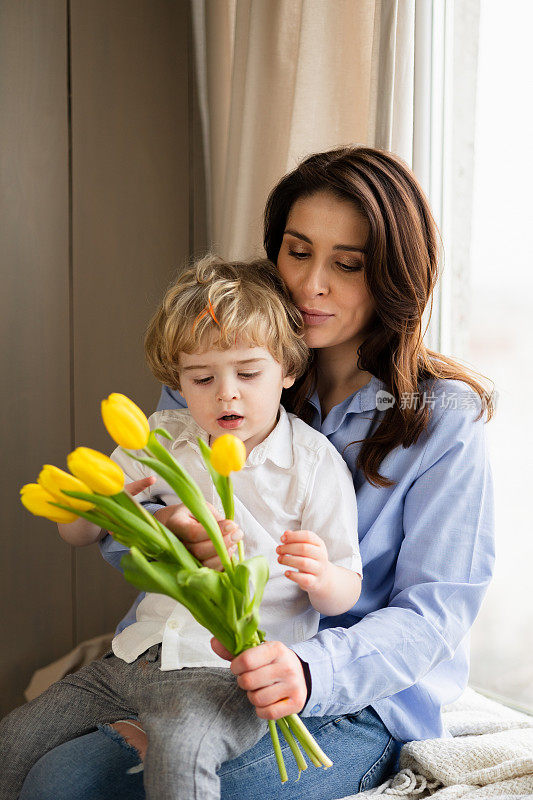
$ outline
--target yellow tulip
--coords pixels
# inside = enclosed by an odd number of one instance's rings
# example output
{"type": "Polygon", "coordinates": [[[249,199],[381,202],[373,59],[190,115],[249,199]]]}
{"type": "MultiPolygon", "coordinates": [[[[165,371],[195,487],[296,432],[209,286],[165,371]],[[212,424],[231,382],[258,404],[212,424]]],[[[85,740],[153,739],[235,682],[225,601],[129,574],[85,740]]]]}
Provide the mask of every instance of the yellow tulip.
{"type": "Polygon", "coordinates": [[[122,491],[124,486],[124,474],[121,467],[104,454],[86,447],[79,447],[67,456],[68,467],[72,473],[89,487],[91,491],[107,496],[115,495],[122,491]]]}
{"type": "Polygon", "coordinates": [[[74,510],[85,511],[95,508],[92,503],[65,495],[62,490],[79,492],[84,493],[91,493],[90,488],[84,483],[72,475],[52,465],[44,465],[39,475],[38,480],[39,485],[51,494],[57,502],[71,506],[74,510]]]}
{"type": "Polygon", "coordinates": [[[23,486],[20,492],[21,502],[29,511],[35,515],[45,517],[54,522],[61,523],[70,523],[77,519],[77,515],[53,506],[49,504],[55,501],[55,497],[38,484],[34,483],[23,486]]]}
{"type": "Polygon", "coordinates": [[[150,431],[148,421],[142,410],[125,395],[118,393],[114,393],[101,402],[101,413],[107,431],[117,444],[123,448],[139,450],[146,447],[150,431]]]}
{"type": "Polygon", "coordinates": [[[244,444],[241,439],[231,434],[224,434],[216,439],[213,443],[211,450],[211,463],[214,469],[222,475],[226,477],[233,471],[240,471],[246,462],[246,449],[244,444]]]}

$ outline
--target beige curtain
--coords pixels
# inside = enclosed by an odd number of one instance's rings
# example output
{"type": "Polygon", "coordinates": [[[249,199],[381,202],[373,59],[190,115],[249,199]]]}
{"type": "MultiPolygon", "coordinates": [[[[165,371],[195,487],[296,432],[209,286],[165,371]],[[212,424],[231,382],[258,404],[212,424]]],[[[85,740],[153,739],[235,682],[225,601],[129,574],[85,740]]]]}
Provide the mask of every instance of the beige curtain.
{"type": "Polygon", "coordinates": [[[316,151],[351,143],[366,144],[391,149],[411,164],[413,143],[413,84],[415,19],[415,0],[191,0],[196,62],[196,76],[207,182],[208,240],[215,251],[228,258],[245,258],[262,253],[262,214],[265,200],[274,183],[303,157],[316,151]]]}

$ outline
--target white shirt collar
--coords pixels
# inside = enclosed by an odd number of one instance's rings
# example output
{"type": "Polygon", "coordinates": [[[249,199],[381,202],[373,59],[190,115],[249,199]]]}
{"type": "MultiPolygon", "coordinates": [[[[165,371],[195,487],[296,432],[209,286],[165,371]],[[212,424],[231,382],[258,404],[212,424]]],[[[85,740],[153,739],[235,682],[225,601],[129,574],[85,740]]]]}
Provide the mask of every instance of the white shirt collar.
{"type": "Polygon", "coordinates": [[[254,466],[258,464],[264,463],[267,459],[281,468],[286,469],[290,469],[293,465],[292,429],[290,423],[287,413],[281,404],[279,410],[279,418],[275,427],[269,435],[251,451],[245,466],[254,466]]]}
{"type": "MultiPolygon", "coordinates": [[[[293,465],[292,431],[288,415],[284,408],[280,405],[278,422],[270,434],[260,443],[254,447],[247,459],[245,466],[254,466],[264,463],[267,459],[283,469],[290,469],[293,465]]],[[[170,449],[173,450],[183,443],[189,444],[196,452],[201,453],[196,439],[201,437],[207,444],[209,440],[209,434],[197,424],[188,409],[184,409],[180,414],[184,426],[171,445],[170,449]]]]}

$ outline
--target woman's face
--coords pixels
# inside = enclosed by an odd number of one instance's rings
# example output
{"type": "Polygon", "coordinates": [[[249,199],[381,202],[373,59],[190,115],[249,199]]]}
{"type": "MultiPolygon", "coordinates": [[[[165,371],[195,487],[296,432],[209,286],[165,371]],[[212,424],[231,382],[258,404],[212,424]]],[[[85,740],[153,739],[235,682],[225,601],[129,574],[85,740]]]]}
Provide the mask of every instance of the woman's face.
{"type": "Polygon", "coordinates": [[[327,192],[319,192],[295,201],[289,213],[277,263],[280,272],[288,287],[294,301],[304,317],[306,344],[312,348],[325,348],[349,343],[357,348],[364,339],[375,312],[375,304],[367,288],[364,276],[365,250],[369,232],[368,220],[348,201],[342,200],[327,192]]]}

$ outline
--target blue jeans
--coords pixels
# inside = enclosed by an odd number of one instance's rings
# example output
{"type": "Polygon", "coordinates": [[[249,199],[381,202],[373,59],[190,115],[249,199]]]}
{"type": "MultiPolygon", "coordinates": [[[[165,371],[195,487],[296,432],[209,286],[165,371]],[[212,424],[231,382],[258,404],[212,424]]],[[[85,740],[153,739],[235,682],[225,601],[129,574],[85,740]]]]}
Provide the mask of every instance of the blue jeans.
{"type": "MultiPolygon", "coordinates": [[[[286,800],[300,800],[305,794],[309,800],[335,800],[379,785],[398,769],[400,743],[393,739],[374,710],[368,707],[359,712],[341,717],[323,717],[305,718],[306,726],[335,764],[329,770],[315,769],[311,764],[296,783],[297,771],[292,758],[285,745],[284,756],[288,771],[288,781],[282,788],[269,735],[263,736],[256,745],[240,756],[223,764],[219,770],[222,800],[278,800],[281,795],[286,800]]],[[[128,774],[128,770],[140,763],[136,751],[118,736],[110,736],[101,729],[67,742],[50,751],[35,764],[26,778],[19,800],[144,800],[143,773],[128,774]]]]}

